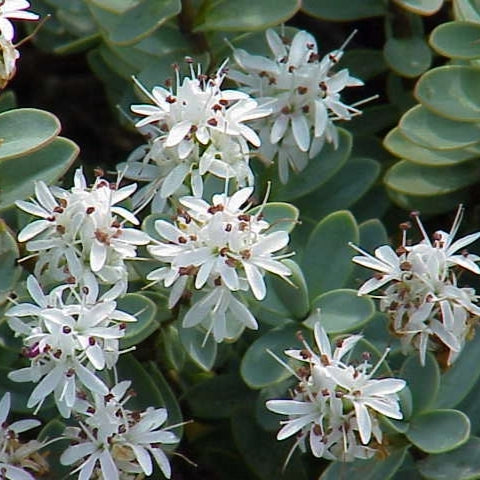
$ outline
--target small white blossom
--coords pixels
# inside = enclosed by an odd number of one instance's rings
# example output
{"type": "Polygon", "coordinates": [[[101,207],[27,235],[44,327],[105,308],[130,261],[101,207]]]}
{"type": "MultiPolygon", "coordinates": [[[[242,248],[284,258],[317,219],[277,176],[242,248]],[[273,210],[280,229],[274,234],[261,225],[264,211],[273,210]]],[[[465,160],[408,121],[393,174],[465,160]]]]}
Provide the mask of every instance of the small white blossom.
{"type": "Polygon", "coordinates": [[[35,480],[37,476],[42,476],[48,472],[48,464],[43,456],[39,452],[46,444],[37,440],[31,440],[25,443],[20,441],[19,434],[30,430],[40,425],[40,421],[33,419],[20,420],[10,424],[7,423],[7,418],[9,413],[11,401],[10,393],[6,392],[0,400],[0,471],[2,479],[15,480],[35,480]]]}
{"type": "Polygon", "coordinates": [[[304,341],[304,349],[285,351],[290,357],[308,364],[299,369],[297,376],[299,383],[293,392],[293,398],[289,400],[270,400],[265,404],[271,411],[288,416],[288,420],[282,421],[282,427],[276,436],[280,440],[296,435],[297,439],[290,453],[289,457],[298,445],[304,451],[307,438],[312,455],[330,460],[352,461],[356,458],[370,458],[376,453],[378,445],[382,443],[383,436],[378,419],[381,415],[399,420],[403,418],[399,405],[398,392],[404,388],[405,380],[389,378],[376,379],[372,378],[377,369],[385,358],[386,353],[373,368],[368,361],[369,355],[365,354],[365,359],[357,366],[345,363],[342,358],[353,349],[362,336],[354,335],[341,340],[333,353],[327,335],[318,322],[314,327],[318,354],[304,341]]]}
{"type": "Polygon", "coordinates": [[[260,104],[268,104],[273,110],[270,116],[258,122],[262,146],[258,153],[269,163],[278,158],[280,179],[284,184],[288,179],[288,170],[290,166],[296,173],[304,169],[308,161],[320,152],[325,142],[331,143],[336,147],[338,143],[338,136],[334,121],[339,120],[349,120],[361,111],[342,102],[340,95],[343,88],[364,85],[359,79],[352,77],[346,68],[333,74],[331,71],[341,59],[345,45],[321,58],[318,53],[316,41],[312,35],[304,31],[298,31],[291,41],[279,36],[274,30],[270,29],[265,34],[272,54],[270,58],[250,54],[242,49],[234,49],[234,58],[240,70],[229,71],[229,77],[238,82],[244,90],[258,100],[260,104]]]}
{"type": "Polygon", "coordinates": [[[177,192],[189,175],[191,192],[196,196],[201,196],[203,185],[202,178],[207,172],[224,179],[234,178],[242,186],[253,184],[253,175],[249,166],[250,150],[248,144],[260,146],[260,138],[247,122],[266,116],[270,110],[266,108],[259,108],[257,102],[249,97],[246,93],[234,90],[222,90],[221,85],[225,77],[225,69],[223,65],[214,76],[203,75],[199,68],[197,73],[190,64],[192,74],[181,81],[179,71],[176,67],[176,89],[156,86],[151,93],[144,91],[154,105],[131,105],[132,112],[146,117],[137,122],[136,126],[150,138],[148,145],[141,147],[131,155],[126,164],[119,167],[127,177],[149,182],[142,195],[136,197],[139,206],[153,199],[155,208],[163,207],[166,199],[177,192]]]}
{"type": "Polygon", "coordinates": [[[78,411],[81,416],[80,427],[67,427],[65,437],[73,442],[62,454],[60,460],[63,465],[76,465],[72,473],[79,473],[79,478],[86,479],[98,476],[110,480],[119,480],[129,474],[137,474],[152,475],[154,462],[158,465],[166,479],[171,477],[171,467],[167,456],[161,446],[178,443],[178,437],[166,428],[160,428],[168,418],[166,408],[157,409],[150,407],[143,411],[132,411],[124,406],[131,397],[129,390],[130,382],[120,382],[105,395],[96,395],[93,405],[84,400],[82,407],[78,411]]]}
{"type": "Polygon", "coordinates": [[[187,288],[204,289],[211,291],[192,307],[193,312],[186,314],[184,325],[192,326],[201,322],[213,333],[217,341],[228,337],[226,324],[228,316],[237,318],[240,325],[256,329],[256,322],[243,305],[229,292],[251,291],[256,299],[261,300],[267,296],[264,275],[268,272],[284,277],[291,275],[290,269],[280,261],[285,256],[274,254],[288,245],[289,234],[284,231],[268,232],[269,224],[261,218],[260,212],[249,214],[249,205],[243,207],[254,190],[248,187],[238,191],[231,196],[214,195],[212,204],[194,197],[184,197],[180,199],[181,208],[173,224],[163,220],[156,220],[155,227],[162,241],[155,241],[146,248],[154,258],[168,264],[150,273],[147,278],[155,282],[162,281],[166,287],[171,287],[169,305],[173,307],[187,288]]]}
{"type": "Polygon", "coordinates": [[[112,368],[118,360],[119,353],[119,340],[124,336],[126,323],[137,320],[131,315],[116,309],[116,302],[108,298],[116,293],[109,290],[104,297],[97,299],[98,291],[91,291],[85,286],[78,292],[70,285],[63,285],[55,288],[48,295],[44,294],[35,277],[30,276],[27,281],[27,288],[36,304],[23,303],[13,306],[5,314],[8,318],[8,324],[17,336],[23,337],[25,355],[31,362],[30,366],[10,373],[9,377],[12,381],[37,383],[28,400],[28,407],[40,407],[45,399],[53,392],[58,407],[62,416],[69,417],[77,396],[77,381],[89,391],[106,393],[106,386],[93,372],[107,368],[112,368]]]}
{"type": "Polygon", "coordinates": [[[419,351],[421,363],[425,364],[425,357],[428,349],[440,352],[444,351],[448,352],[447,365],[451,364],[460,353],[472,327],[473,319],[480,314],[480,308],[477,304],[478,296],[473,288],[461,287],[457,285],[458,273],[464,269],[476,274],[480,274],[480,269],[477,264],[479,257],[466,251],[465,247],[480,238],[480,232],[468,235],[458,240],[454,240],[463,216],[463,207],[460,205],[451,232],[437,231],[431,241],[422,224],[417,213],[413,214],[423,238],[420,243],[413,245],[407,243],[406,234],[409,224],[402,224],[403,234],[402,245],[395,251],[389,246],[385,245],[376,249],[373,256],[357,247],[352,245],[360,254],[353,258],[354,262],[376,271],[374,277],[366,281],[360,288],[358,294],[362,296],[383,288],[380,298],[380,308],[389,315],[393,329],[399,337],[405,351],[411,346],[419,351]]]}
{"type": "Polygon", "coordinates": [[[30,7],[30,3],[26,0],[3,0],[0,3],[0,33],[6,41],[10,42],[14,39],[15,31],[13,25],[9,19],[30,20],[36,20],[40,17],[32,12],[24,11],[30,7]]]}
{"type": "Polygon", "coordinates": [[[125,227],[126,221],[138,226],[138,220],[130,211],[116,204],[128,198],[137,189],[135,184],[119,188],[98,176],[92,187],[88,188],[86,180],[80,168],[75,174],[73,187],[69,190],[50,188],[42,181],[35,183],[35,198],[32,202],[20,201],[16,202],[17,206],[28,213],[41,218],[32,222],[22,229],[18,236],[19,242],[26,242],[27,251],[38,253],[39,257],[35,266],[35,275],[40,278],[45,277],[60,281],[78,282],[91,271],[103,282],[109,284],[123,282],[126,286],[127,272],[124,260],[136,257],[136,246],[148,244],[149,239],[148,235],[137,229],[125,227]]]}
{"type": "Polygon", "coordinates": [[[0,57],[0,89],[4,88],[14,76],[16,72],[16,62],[20,56],[19,52],[12,43],[0,35],[0,48],[1,52],[0,57]]]}

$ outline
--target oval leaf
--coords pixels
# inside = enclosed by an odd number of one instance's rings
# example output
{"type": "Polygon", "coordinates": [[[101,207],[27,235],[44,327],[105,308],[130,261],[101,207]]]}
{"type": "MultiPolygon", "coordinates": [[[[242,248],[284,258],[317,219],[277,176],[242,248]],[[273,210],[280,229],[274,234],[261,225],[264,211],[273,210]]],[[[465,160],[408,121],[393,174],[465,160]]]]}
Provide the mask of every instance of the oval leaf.
{"type": "Polygon", "coordinates": [[[430,45],[440,54],[450,58],[471,59],[480,58],[480,25],[476,23],[455,21],[444,23],[435,28],[430,37],[430,45]]]}
{"type": "Polygon", "coordinates": [[[385,13],[385,6],[382,0],[362,0],[358,1],[342,0],[338,0],[334,2],[331,0],[304,0],[302,6],[302,10],[306,13],[312,16],[327,20],[338,21],[348,21],[371,17],[380,16],[385,13]]]}

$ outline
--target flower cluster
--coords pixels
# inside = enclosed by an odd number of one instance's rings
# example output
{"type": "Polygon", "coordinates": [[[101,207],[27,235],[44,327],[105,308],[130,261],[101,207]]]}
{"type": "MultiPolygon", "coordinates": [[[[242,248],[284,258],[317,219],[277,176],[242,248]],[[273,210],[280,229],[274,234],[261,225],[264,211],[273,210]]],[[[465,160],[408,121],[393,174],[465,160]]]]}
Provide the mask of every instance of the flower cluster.
{"type": "Polygon", "coordinates": [[[289,168],[296,172],[304,169],[308,161],[320,152],[325,142],[331,143],[336,147],[338,143],[338,133],[333,121],[340,120],[348,120],[362,112],[353,106],[349,106],[342,102],[340,93],[345,87],[362,86],[363,82],[351,76],[346,68],[335,73],[331,71],[341,59],[345,45],[321,58],[314,37],[305,31],[299,31],[291,41],[285,37],[280,37],[274,30],[270,29],[265,34],[273,59],[251,54],[242,49],[234,49],[233,56],[240,70],[230,70],[229,77],[239,83],[245,91],[258,100],[260,104],[268,104],[272,109],[272,114],[257,123],[262,144],[258,154],[270,163],[277,157],[280,178],[283,183],[287,183],[289,168]]]}
{"type": "Polygon", "coordinates": [[[388,244],[377,248],[374,256],[352,245],[361,255],[353,257],[353,261],[377,272],[374,277],[365,282],[358,291],[359,295],[365,295],[379,289],[383,289],[380,299],[380,307],[390,318],[393,331],[399,336],[405,352],[411,346],[418,350],[423,365],[427,350],[447,353],[446,365],[452,364],[458,356],[472,328],[474,318],[480,314],[480,308],[477,304],[478,298],[474,289],[458,286],[457,280],[461,272],[467,270],[475,274],[480,274],[480,269],[476,262],[480,260],[478,256],[468,252],[465,247],[480,238],[480,232],[475,233],[454,241],[463,215],[464,207],[460,206],[450,232],[436,231],[431,241],[415,211],[412,215],[419,228],[423,238],[418,244],[408,245],[406,234],[411,224],[402,224],[403,236],[402,244],[395,252],[388,244]]]}
{"type": "Polygon", "coordinates": [[[35,303],[21,303],[10,308],[6,313],[10,328],[24,340],[24,356],[30,360],[30,366],[9,373],[9,377],[12,381],[37,383],[28,400],[28,408],[41,407],[45,399],[53,392],[57,408],[64,417],[69,417],[77,397],[80,383],[85,390],[105,394],[109,391],[101,379],[96,376],[95,372],[114,367],[119,357],[119,340],[124,335],[126,323],[136,321],[135,317],[127,313],[116,309],[115,297],[119,292],[118,288],[111,289],[99,298],[98,285],[93,277],[77,291],[73,285],[61,285],[53,289],[48,295],[44,294],[35,276],[29,276],[27,280],[28,291],[35,303]]]}
{"type": "Polygon", "coordinates": [[[122,283],[126,290],[127,271],[124,259],[135,258],[137,245],[146,245],[149,241],[148,235],[137,229],[125,227],[126,221],[138,226],[138,220],[130,211],[116,204],[126,199],[135,191],[137,185],[133,184],[121,188],[98,176],[93,186],[88,187],[82,170],[78,169],[75,173],[73,187],[69,190],[48,186],[42,181],[36,182],[35,189],[36,199],[30,202],[22,201],[15,202],[19,208],[41,219],[30,223],[18,234],[19,242],[27,242],[26,249],[39,255],[35,267],[35,276],[52,281],[72,283],[81,282],[83,278],[93,272],[99,281],[108,284],[122,283]]]}
{"type": "Polygon", "coordinates": [[[48,473],[49,467],[43,455],[39,452],[46,444],[37,440],[31,440],[25,443],[21,442],[19,434],[30,430],[40,425],[38,420],[30,419],[17,421],[11,424],[7,424],[7,418],[9,413],[11,401],[10,392],[5,393],[0,401],[0,474],[2,479],[15,480],[33,480],[48,473]]]}
{"type": "Polygon", "coordinates": [[[351,352],[361,338],[358,334],[339,340],[333,354],[329,340],[320,323],[316,323],[314,330],[318,352],[314,352],[304,340],[304,348],[300,350],[289,350],[285,352],[288,356],[307,365],[302,365],[296,373],[299,382],[292,394],[293,398],[289,400],[270,400],[265,404],[270,411],[289,416],[276,436],[280,440],[296,435],[297,439],[290,453],[298,446],[304,451],[307,438],[312,454],[316,457],[322,457],[329,460],[351,461],[357,458],[369,458],[373,456],[382,442],[382,433],[378,419],[381,415],[395,419],[403,419],[399,404],[398,392],[404,388],[405,380],[390,378],[373,379],[385,356],[380,359],[375,367],[369,363],[370,354],[364,353],[362,362],[355,366],[343,360],[347,353],[351,352]]]}
{"type": "Polygon", "coordinates": [[[73,443],[62,454],[60,460],[63,465],[76,465],[72,473],[79,473],[80,479],[101,478],[112,480],[143,478],[142,474],[148,476],[152,475],[154,467],[152,457],[166,478],[170,478],[171,472],[169,461],[162,448],[163,444],[169,445],[178,443],[179,439],[170,429],[174,427],[160,428],[167,420],[167,411],[163,408],[157,409],[150,407],[143,411],[130,410],[124,406],[133,394],[129,389],[131,382],[123,380],[104,395],[94,394],[94,401],[79,400],[76,405],[80,427],[67,427],[64,436],[73,443]]]}
{"type": "Polygon", "coordinates": [[[255,319],[243,303],[236,299],[232,292],[251,290],[256,299],[261,300],[267,295],[264,277],[266,271],[286,278],[292,272],[280,261],[285,255],[273,255],[288,245],[289,235],[284,231],[268,232],[269,223],[262,219],[261,212],[249,213],[249,205],[244,206],[253,192],[252,187],[246,187],[229,196],[222,194],[213,196],[212,204],[194,197],[181,197],[180,202],[181,206],[173,224],[163,220],[157,220],[154,227],[163,241],[155,241],[147,248],[153,257],[170,265],[152,271],[146,278],[157,282],[163,280],[165,287],[172,287],[169,300],[170,307],[174,306],[188,287],[209,292],[191,308],[184,318],[185,328],[202,323],[209,332],[213,331],[214,338],[219,342],[226,338],[232,338],[232,327],[236,337],[245,327],[258,328],[255,319]],[[237,327],[228,326],[233,322],[237,327]]]}
{"type": "Polygon", "coordinates": [[[28,20],[36,20],[40,17],[36,14],[25,10],[30,7],[30,3],[26,0],[3,0],[0,4],[0,48],[1,52],[0,57],[0,89],[4,88],[13,77],[16,71],[16,62],[21,55],[13,42],[15,31],[11,19],[28,20]]]}
{"type": "Polygon", "coordinates": [[[216,74],[210,77],[201,73],[200,67],[196,73],[190,62],[190,76],[181,80],[178,67],[176,67],[176,89],[157,86],[151,92],[143,91],[155,105],[131,105],[132,112],[145,117],[136,123],[137,127],[150,138],[149,144],[142,146],[133,152],[125,167],[125,176],[148,182],[135,197],[136,205],[142,205],[152,200],[152,209],[160,211],[164,208],[166,199],[177,192],[189,174],[192,194],[202,196],[203,183],[201,178],[208,172],[225,179],[234,178],[240,186],[253,184],[253,175],[249,166],[249,142],[257,148],[261,143],[255,131],[245,123],[249,121],[260,118],[268,114],[269,110],[265,108],[259,109],[256,101],[247,94],[236,90],[222,90],[221,86],[225,76],[225,67],[221,66],[216,74]]]}

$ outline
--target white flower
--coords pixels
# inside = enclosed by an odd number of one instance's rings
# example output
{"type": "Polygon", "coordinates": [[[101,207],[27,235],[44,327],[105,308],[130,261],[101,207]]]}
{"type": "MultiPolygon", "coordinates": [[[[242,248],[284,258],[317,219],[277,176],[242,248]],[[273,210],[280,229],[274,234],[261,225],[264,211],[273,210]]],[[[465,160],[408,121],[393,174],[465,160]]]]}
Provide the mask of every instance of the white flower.
{"type": "Polygon", "coordinates": [[[180,80],[178,68],[176,70],[176,90],[156,86],[150,94],[140,86],[146,95],[154,105],[132,105],[131,109],[136,114],[146,116],[135,125],[149,138],[149,144],[133,152],[126,164],[118,167],[127,177],[149,182],[142,196],[136,197],[139,206],[152,200],[156,201],[155,210],[164,207],[165,199],[177,193],[189,175],[191,191],[195,196],[201,196],[203,185],[202,176],[209,172],[219,177],[227,179],[234,178],[240,186],[253,185],[253,175],[249,166],[249,142],[257,147],[261,144],[257,133],[246,123],[268,115],[269,109],[259,108],[257,102],[250,98],[247,93],[233,90],[221,90],[221,85],[225,77],[225,69],[223,65],[215,75],[210,77],[194,71],[191,64],[191,76],[180,80]]]}
{"type": "Polygon", "coordinates": [[[36,199],[31,202],[21,201],[15,202],[19,208],[42,219],[31,222],[18,235],[19,242],[27,242],[27,250],[40,253],[35,268],[36,277],[49,276],[58,281],[79,282],[90,270],[105,283],[125,282],[127,274],[124,259],[135,258],[137,246],[147,244],[150,238],[142,231],[124,226],[126,221],[135,225],[139,223],[135,216],[125,208],[115,205],[130,196],[137,189],[135,184],[120,188],[98,177],[92,187],[88,189],[83,172],[79,168],[75,174],[73,187],[69,191],[57,188],[49,188],[45,183],[40,181],[35,183],[35,193],[36,199]]]}
{"type": "Polygon", "coordinates": [[[111,480],[123,478],[125,474],[134,473],[149,476],[153,473],[152,457],[167,479],[171,477],[170,463],[161,445],[178,444],[179,438],[167,428],[160,428],[168,418],[166,408],[157,409],[150,407],[141,412],[128,410],[124,405],[131,397],[128,390],[131,382],[120,382],[106,395],[96,395],[94,404],[85,403],[78,412],[85,417],[80,423],[80,427],[67,427],[65,437],[75,442],[62,453],[60,460],[63,465],[78,465],[72,473],[79,472],[79,478],[86,479],[101,474],[103,478],[111,480]]]}
{"type": "Polygon", "coordinates": [[[48,472],[48,465],[44,457],[37,452],[44,447],[46,443],[35,440],[31,440],[23,444],[19,438],[19,434],[30,430],[40,425],[40,421],[34,419],[22,420],[17,421],[11,424],[7,424],[7,418],[9,413],[11,401],[10,393],[6,392],[0,400],[0,470],[2,478],[12,480],[35,480],[36,475],[42,476],[48,472]]]}
{"type": "Polygon", "coordinates": [[[341,340],[333,353],[327,336],[320,324],[316,323],[314,327],[318,353],[311,349],[307,342],[302,339],[305,348],[298,350],[286,350],[286,354],[294,359],[308,363],[295,373],[299,381],[293,392],[293,398],[289,400],[269,400],[266,404],[267,408],[273,412],[288,416],[288,420],[282,421],[282,427],[276,436],[280,441],[296,434],[297,438],[287,460],[298,445],[303,449],[307,437],[312,455],[330,460],[352,461],[356,458],[371,458],[377,450],[371,441],[373,433],[376,443],[381,444],[383,436],[378,419],[380,415],[397,419],[402,419],[397,393],[405,386],[405,380],[389,378],[376,379],[372,378],[378,367],[385,360],[386,353],[374,368],[368,363],[369,355],[356,367],[343,361],[343,357],[353,349],[361,337],[357,335],[351,336],[341,340]]]}
{"type": "Polygon", "coordinates": [[[320,59],[314,37],[305,31],[298,31],[291,42],[279,36],[274,30],[268,29],[266,36],[273,58],[252,55],[241,49],[234,49],[234,58],[240,70],[229,71],[229,77],[238,82],[246,92],[257,98],[260,104],[268,104],[273,110],[272,114],[259,122],[260,135],[262,147],[259,151],[260,156],[270,162],[278,156],[280,178],[285,184],[288,179],[288,165],[296,172],[303,170],[308,160],[318,154],[326,141],[337,146],[338,136],[333,121],[338,120],[348,120],[361,113],[357,108],[345,104],[341,101],[340,93],[344,88],[363,85],[361,81],[351,76],[346,68],[332,74],[331,69],[339,62],[348,39],[340,49],[332,52],[320,59]]]}
{"type": "Polygon", "coordinates": [[[180,202],[182,208],[172,224],[164,220],[156,220],[155,227],[162,241],[155,241],[146,248],[152,256],[168,265],[151,272],[146,278],[156,282],[162,281],[166,287],[172,287],[168,306],[173,307],[187,288],[203,289],[209,291],[185,318],[184,325],[191,326],[202,323],[209,332],[213,331],[216,341],[231,337],[228,318],[237,318],[238,328],[256,328],[256,322],[248,311],[230,292],[251,290],[256,299],[261,300],[267,295],[264,277],[266,272],[285,277],[292,273],[281,261],[284,256],[274,254],[287,246],[289,239],[288,233],[284,231],[268,232],[269,224],[261,218],[261,213],[249,214],[249,205],[243,207],[254,190],[248,187],[238,191],[231,196],[215,195],[211,204],[194,197],[181,197],[180,202]]]}
{"type": "Polygon", "coordinates": [[[364,283],[357,294],[362,295],[384,288],[380,300],[380,309],[388,313],[393,329],[398,336],[405,352],[412,346],[419,351],[420,360],[424,365],[427,350],[447,351],[447,365],[451,364],[458,356],[472,328],[474,318],[480,314],[480,308],[477,304],[478,298],[474,289],[457,286],[458,273],[465,269],[476,274],[480,273],[477,263],[480,257],[468,252],[465,247],[480,238],[480,231],[455,240],[463,214],[463,207],[460,205],[450,232],[437,231],[431,241],[416,212],[412,214],[423,237],[420,243],[411,245],[407,242],[406,233],[410,224],[402,224],[403,236],[402,245],[395,251],[389,246],[385,245],[375,249],[375,257],[352,245],[361,254],[352,258],[354,262],[376,271],[375,276],[364,283]]]}
{"type": "Polygon", "coordinates": [[[14,76],[16,72],[16,62],[20,56],[19,52],[12,43],[0,35],[0,48],[1,52],[0,61],[0,89],[3,89],[14,76]]]}
{"type": "Polygon", "coordinates": [[[104,393],[106,388],[102,381],[96,377],[94,371],[113,367],[119,358],[119,340],[125,333],[125,322],[132,322],[136,320],[133,316],[116,309],[116,302],[108,298],[116,293],[110,289],[101,299],[97,299],[98,291],[91,291],[84,285],[78,293],[72,285],[61,285],[45,295],[34,276],[27,278],[27,289],[37,305],[24,303],[13,306],[5,314],[8,318],[8,324],[13,331],[24,338],[24,355],[32,361],[29,367],[11,372],[9,376],[13,381],[38,383],[27,402],[29,407],[40,407],[47,396],[53,391],[58,408],[63,416],[69,417],[77,396],[77,380],[88,390],[104,393]]]}
{"type": "Polygon", "coordinates": [[[30,3],[26,0],[3,0],[0,4],[0,33],[7,41],[11,42],[14,37],[15,31],[10,19],[31,20],[36,20],[40,17],[32,12],[24,11],[30,7],[30,3]]]}

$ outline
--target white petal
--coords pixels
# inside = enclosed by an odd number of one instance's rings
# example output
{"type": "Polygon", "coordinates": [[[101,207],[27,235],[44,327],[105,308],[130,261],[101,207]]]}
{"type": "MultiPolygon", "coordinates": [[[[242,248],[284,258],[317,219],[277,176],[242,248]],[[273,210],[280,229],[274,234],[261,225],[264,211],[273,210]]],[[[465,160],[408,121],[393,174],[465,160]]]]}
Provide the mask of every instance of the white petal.
{"type": "Polygon", "coordinates": [[[304,152],[308,151],[310,144],[310,128],[307,121],[306,117],[302,114],[298,114],[291,117],[292,128],[292,132],[297,145],[300,150],[304,152]]]}

